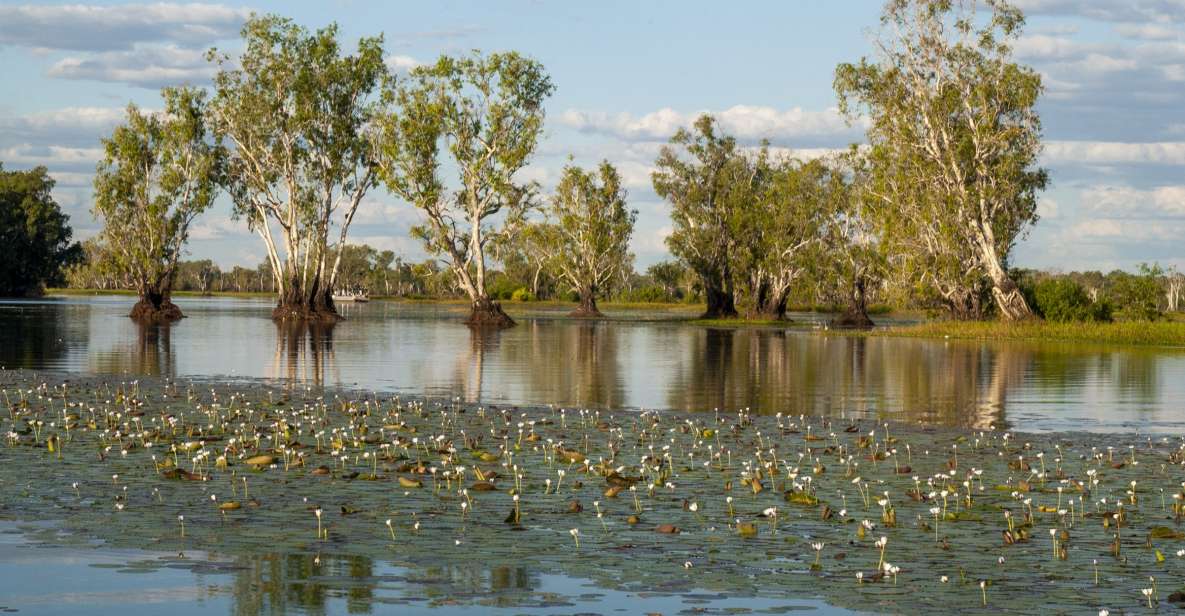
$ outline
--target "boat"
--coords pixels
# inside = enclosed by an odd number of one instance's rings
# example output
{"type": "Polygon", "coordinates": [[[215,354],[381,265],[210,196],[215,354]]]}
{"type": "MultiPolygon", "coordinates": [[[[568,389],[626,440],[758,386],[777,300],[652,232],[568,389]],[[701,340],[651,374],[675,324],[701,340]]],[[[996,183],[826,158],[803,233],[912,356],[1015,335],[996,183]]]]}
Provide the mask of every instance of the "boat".
{"type": "Polygon", "coordinates": [[[369,296],[365,290],[345,291],[344,290],[333,293],[332,297],[335,302],[354,302],[361,303],[369,301],[369,296]]]}

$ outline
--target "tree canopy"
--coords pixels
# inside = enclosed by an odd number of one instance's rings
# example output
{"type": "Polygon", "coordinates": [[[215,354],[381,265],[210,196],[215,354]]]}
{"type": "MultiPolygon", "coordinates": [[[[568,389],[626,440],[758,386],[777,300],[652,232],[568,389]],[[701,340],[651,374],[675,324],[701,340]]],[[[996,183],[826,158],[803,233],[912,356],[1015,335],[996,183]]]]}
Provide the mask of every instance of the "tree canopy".
{"type": "Polygon", "coordinates": [[[421,210],[425,222],[411,230],[431,254],[443,256],[472,303],[470,325],[512,326],[513,322],[488,295],[486,246],[513,234],[524,225],[527,213],[533,208],[537,185],[514,178],[533,156],[544,125],[544,101],[554,88],[541,63],[514,52],[483,55],[476,53],[466,57],[443,56],[434,64],[416,67],[393,94],[395,108],[384,117],[379,147],[382,152],[382,176],[390,190],[421,210]],[[455,182],[447,182],[440,172],[443,149],[457,175],[455,182]]]}
{"type": "Polygon", "coordinates": [[[251,229],[262,237],[276,280],[279,299],[275,318],[335,318],[332,296],[348,231],[363,198],[376,181],[371,137],[366,132],[378,110],[380,90],[389,78],[380,36],[360,39],[355,54],[346,54],[340,46],[336,24],[311,32],[286,18],[265,15],[248,20],[242,32],[246,47],[235,66],[230,57],[211,50],[210,57],[220,68],[214,79],[215,93],[210,106],[212,121],[218,133],[226,138],[230,152],[227,184],[238,216],[246,218],[251,229]]]}
{"type": "Polygon", "coordinates": [[[104,156],[96,170],[94,212],[104,225],[98,240],[106,247],[110,268],[130,279],[141,297],[131,316],[151,320],[171,320],[182,317],[181,312],[170,300],[178,263],[194,219],[212,205],[223,173],[225,152],[218,140],[211,137],[205,122],[204,93],[194,89],[165,89],[162,93],[165,103],[164,114],[144,114],[134,104],[127,107],[126,123],[115,128],[111,136],[103,140],[104,156]]]}
{"type": "Polygon", "coordinates": [[[63,213],[51,194],[54,184],[45,167],[37,167],[28,171],[6,171],[0,163],[0,246],[4,246],[5,256],[0,261],[0,296],[26,296],[40,293],[45,286],[64,282],[63,269],[81,257],[82,250],[79,244],[71,242],[72,230],[68,223],[70,218],[63,213]]]}

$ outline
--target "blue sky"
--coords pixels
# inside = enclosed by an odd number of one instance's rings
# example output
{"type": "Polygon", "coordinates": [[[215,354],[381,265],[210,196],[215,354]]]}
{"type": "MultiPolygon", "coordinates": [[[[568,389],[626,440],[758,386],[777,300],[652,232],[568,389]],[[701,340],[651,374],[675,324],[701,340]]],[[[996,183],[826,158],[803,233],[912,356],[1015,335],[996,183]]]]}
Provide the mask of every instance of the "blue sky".
{"type": "MultiPolygon", "coordinates": [[[[97,231],[90,212],[90,183],[101,138],[118,122],[127,101],[155,109],[161,85],[208,83],[211,70],[201,56],[210,45],[234,52],[241,21],[252,11],[282,13],[313,29],[336,20],[347,40],[383,32],[391,65],[401,69],[447,54],[515,49],[542,61],[558,88],[549,103],[546,136],[531,167],[523,173],[550,189],[569,155],[586,165],[606,157],[620,167],[640,217],[633,244],[640,269],[666,256],[663,239],[669,231],[668,209],[650,189],[648,175],[657,150],[672,132],[705,110],[718,114],[724,126],[748,144],[768,137],[776,145],[813,156],[861,139],[861,131],[837,115],[831,81],[835,65],[867,54],[882,2],[874,0],[771,2],[379,2],[344,0],[336,2],[230,2],[222,4],[0,3],[0,58],[5,86],[0,92],[0,159],[10,170],[44,163],[60,181],[56,193],[82,238],[97,231]]],[[[1047,91],[1041,105],[1047,145],[1043,161],[1054,179],[1041,204],[1042,219],[1016,249],[1012,262],[1025,267],[1107,270],[1153,260],[1185,269],[1185,0],[1021,0],[1030,22],[1016,56],[1044,74],[1047,91]]],[[[406,231],[418,218],[417,211],[376,189],[360,211],[351,236],[417,261],[425,256],[406,231]]],[[[198,221],[189,246],[192,258],[212,258],[223,266],[255,264],[264,256],[262,245],[230,216],[225,201],[198,221]]]]}

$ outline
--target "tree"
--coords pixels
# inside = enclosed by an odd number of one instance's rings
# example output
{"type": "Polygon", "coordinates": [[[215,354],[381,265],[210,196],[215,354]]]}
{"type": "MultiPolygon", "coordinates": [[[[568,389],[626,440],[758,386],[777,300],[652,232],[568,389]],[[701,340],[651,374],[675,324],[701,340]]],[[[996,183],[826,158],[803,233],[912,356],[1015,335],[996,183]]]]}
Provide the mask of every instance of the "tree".
{"type": "Polygon", "coordinates": [[[895,243],[901,255],[924,254],[918,276],[933,275],[947,303],[966,302],[976,278],[986,278],[1000,316],[1012,320],[1030,317],[1032,312],[1006,268],[1007,257],[1018,237],[1036,220],[1036,195],[1047,183],[1047,173],[1035,165],[1041,149],[1041,123],[1034,107],[1042,90],[1040,74],[1012,61],[1010,44],[1018,38],[1024,23],[1023,14],[1003,0],[989,0],[990,16],[977,16],[973,0],[889,0],[882,18],[882,35],[876,42],[880,58],[837,67],[835,84],[842,110],[852,118],[865,113],[870,121],[868,136],[875,176],[871,189],[894,211],[893,224],[899,225],[895,243]]]}
{"type": "Polygon", "coordinates": [[[673,231],[666,241],[670,251],[701,278],[707,303],[703,318],[728,318],[737,316],[733,275],[734,237],[731,226],[734,214],[748,203],[755,178],[752,167],[740,152],[734,138],[718,134],[714,118],[705,114],[696,119],[693,132],[681,128],[660,151],[652,178],[655,193],[672,204],[673,231]]]}
{"type": "Polygon", "coordinates": [[[580,304],[571,316],[588,317],[603,316],[597,308],[596,298],[615,277],[632,268],[633,255],[628,250],[638,211],[626,209],[627,195],[617,171],[608,161],[602,161],[596,171],[586,171],[574,165],[566,166],[546,213],[550,222],[544,226],[537,247],[548,256],[549,266],[579,294],[580,304]]]}
{"type": "Polygon", "coordinates": [[[1169,312],[1177,312],[1180,308],[1180,300],[1185,289],[1185,274],[1172,267],[1166,273],[1165,295],[1166,297],[1166,310],[1169,312]]]}
{"type": "Polygon", "coordinates": [[[663,261],[651,265],[646,271],[646,275],[650,277],[656,285],[661,286],[665,294],[671,298],[678,299],[684,294],[681,287],[686,272],[684,267],[676,261],[663,261]]]}
{"type": "Polygon", "coordinates": [[[311,33],[286,18],[268,16],[249,19],[242,30],[246,45],[235,69],[231,59],[212,50],[208,57],[219,65],[210,111],[217,130],[228,139],[231,152],[227,182],[236,212],[264,240],[278,297],[274,319],[337,320],[332,298],[349,227],[365,194],[376,183],[374,160],[366,131],[380,104],[375,95],[390,76],[384,63],[381,37],[360,39],[356,55],[344,55],[337,38],[336,24],[311,33]],[[336,242],[330,239],[336,227],[336,242]]]}
{"type": "Polygon", "coordinates": [[[854,147],[850,152],[831,162],[823,190],[825,205],[825,227],[822,233],[822,253],[825,257],[817,261],[817,269],[830,288],[839,290],[844,312],[831,321],[830,326],[840,328],[869,328],[874,325],[867,312],[868,288],[882,280],[885,264],[876,226],[869,213],[869,203],[877,204],[864,190],[869,177],[865,160],[854,147]]]}
{"type": "Polygon", "coordinates": [[[731,233],[735,244],[734,269],[743,286],[745,305],[750,316],[765,319],[784,319],[787,308],[787,301],[792,287],[816,259],[827,214],[830,171],[822,161],[802,161],[789,157],[773,161],[764,147],[755,158],[749,160],[751,194],[745,207],[739,207],[732,218],[731,233]]]}
{"type": "Polygon", "coordinates": [[[527,212],[532,209],[537,185],[516,182],[514,175],[526,165],[535,150],[543,127],[544,101],[554,89],[541,64],[513,52],[457,58],[443,56],[433,65],[416,67],[393,96],[398,109],[384,118],[380,140],[383,179],[391,190],[424,212],[425,222],[411,230],[431,254],[444,256],[457,280],[471,301],[470,325],[503,327],[515,324],[487,292],[486,245],[511,235],[524,224],[527,212]],[[438,173],[444,148],[457,174],[457,184],[450,187],[438,173]]]}
{"type": "Polygon", "coordinates": [[[184,316],[171,299],[179,259],[182,254],[192,221],[212,205],[223,170],[225,153],[218,140],[211,138],[206,126],[203,93],[193,89],[166,89],[161,92],[166,106],[163,114],[144,114],[134,105],[128,105],[126,123],[115,128],[110,138],[103,140],[104,158],[99,162],[94,180],[95,195],[94,214],[104,223],[99,240],[105,245],[113,267],[131,282],[140,297],[129,316],[140,321],[174,321],[184,316]]]}
{"type": "Polygon", "coordinates": [[[5,171],[0,163],[0,243],[5,253],[0,262],[0,296],[27,296],[41,293],[45,286],[64,282],[63,268],[77,261],[82,255],[81,245],[71,242],[72,230],[68,223],[70,218],[63,213],[51,194],[54,183],[43,166],[27,171],[5,171]]]}

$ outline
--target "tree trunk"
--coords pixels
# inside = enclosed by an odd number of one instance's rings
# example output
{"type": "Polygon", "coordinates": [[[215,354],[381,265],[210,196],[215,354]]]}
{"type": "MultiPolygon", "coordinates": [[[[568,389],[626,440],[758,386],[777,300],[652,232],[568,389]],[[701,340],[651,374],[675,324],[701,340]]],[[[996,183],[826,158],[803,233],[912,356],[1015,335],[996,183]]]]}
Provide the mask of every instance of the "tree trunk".
{"type": "Polygon", "coordinates": [[[596,293],[594,289],[590,288],[584,288],[579,291],[579,304],[578,308],[571,312],[568,316],[580,318],[601,318],[604,316],[599,310],[596,303],[596,293]]]}
{"type": "Polygon", "coordinates": [[[756,290],[753,294],[753,304],[748,310],[747,317],[757,320],[785,320],[787,308],[788,289],[777,289],[768,279],[756,284],[756,290]]]}
{"type": "Polygon", "coordinates": [[[273,319],[279,321],[293,320],[332,323],[341,319],[336,310],[332,297],[332,292],[329,288],[322,286],[320,275],[314,275],[308,288],[303,288],[299,275],[294,273],[284,287],[284,292],[272,314],[273,319]]]}
{"type": "Polygon", "coordinates": [[[860,276],[854,282],[848,308],[829,323],[829,327],[836,329],[871,329],[874,325],[867,313],[867,303],[865,283],[864,277],[860,276]]]}
{"type": "Polygon", "coordinates": [[[1030,319],[1034,317],[1033,313],[1016,283],[1012,280],[1004,269],[990,236],[986,236],[981,233],[978,242],[980,246],[980,260],[986,272],[992,283],[992,295],[1003,319],[1013,321],[1030,319]]]}
{"type": "Polygon", "coordinates": [[[706,311],[700,318],[709,319],[736,318],[738,315],[735,305],[733,294],[723,289],[713,286],[705,285],[706,311]]]}
{"type": "Polygon", "coordinates": [[[517,324],[502,309],[500,303],[492,300],[487,296],[483,295],[473,301],[470,314],[465,322],[469,326],[475,328],[493,328],[498,329],[511,327],[517,324]]]}
{"type": "Polygon", "coordinates": [[[139,291],[139,299],[128,316],[139,323],[167,323],[183,319],[184,315],[178,306],[171,301],[171,277],[167,276],[153,283],[141,284],[139,291]]]}

